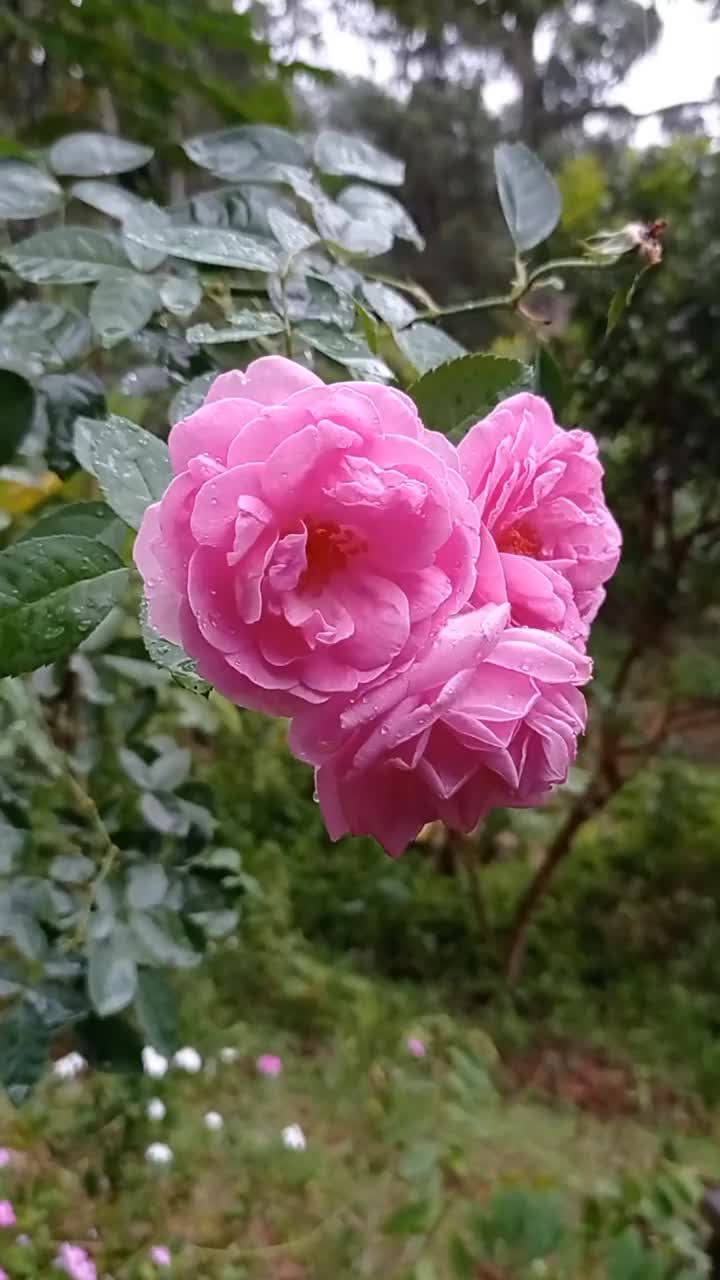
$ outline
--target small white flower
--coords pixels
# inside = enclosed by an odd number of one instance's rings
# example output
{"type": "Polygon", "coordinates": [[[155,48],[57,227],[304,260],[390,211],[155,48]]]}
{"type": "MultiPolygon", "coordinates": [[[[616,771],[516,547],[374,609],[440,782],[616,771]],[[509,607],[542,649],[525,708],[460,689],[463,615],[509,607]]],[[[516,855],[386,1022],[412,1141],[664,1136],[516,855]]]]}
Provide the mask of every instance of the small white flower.
{"type": "Polygon", "coordinates": [[[233,1047],[225,1047],[220,1050],[220,1058],[223,1063],[232,1064],[238,1061],[240,1057],[240,1051],[233,1047]]]}
{"type": "Polygon", "coordinates": [[[292,1124],[282,1129],[282,1140],[285,1147],[292,1150],[304,1150],[306,1147],[306,1139],[301,1127],[297,1124],[292,1124]]]}
{"type": "Polygon", "coordinates": [[[224,1121],[222,1115],[215,1111],[210,1111],[205,1114],[204,1121],[207,1128],[211,1131],[220,1131],[224,1126],[224,1121]]]}
{"type": "Polygon", "coordinates": [[[53,1072],[56,1076],[62,1079],[73,1079],[83,1072],[87,1068],[87,1063],[83,1056],[76,1052],[72,1052],[60,1058],[54,1063],[53,1072]]]}
{"type": "Polygon", "coordinates": [[[150,1100],[147,1106],[146,1111],[147,1116],[150,1120],[157,1121],[162,1121],[166,1115],[166,1107],[162,1100],[156,1097],[150,1100]]]}
{"type": "Polygon", "coordinates": [[[191,1074],[197,1074],[202,1068],[202,1059],[197,1050],[191,1047],[183,1047],[174,1055],[173,1062],[175,1066],[191,1074]]]}
{"type": "Polygon", "coordinates": [[[168,1165],[173,1162],[174,1156],[172,1150],[168,1144],[156,1142],[148,1146],[145,1153],[145,1158],[151,1163],[159,1165],[168,1165]]]}
{"type": "Polygon", "coordinates": [[[168,1069],[168,1060],[161,1054],[156,1051],[153,1047],[148,1045],[143,1048],[142,1055],[143,1067],[146,1074],[152,1078],[159,1079],[163,1078],[168,1069]]]}

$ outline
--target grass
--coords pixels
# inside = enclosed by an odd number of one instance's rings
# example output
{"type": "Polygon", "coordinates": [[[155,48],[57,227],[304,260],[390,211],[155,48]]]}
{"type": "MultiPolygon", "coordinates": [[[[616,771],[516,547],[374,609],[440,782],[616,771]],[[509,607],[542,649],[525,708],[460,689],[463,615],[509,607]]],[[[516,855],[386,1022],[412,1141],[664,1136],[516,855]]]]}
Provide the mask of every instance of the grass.
{"type": "MultiPolygon", "coordinates": [[[[171,1246],[177,1280],[335,1280],[339,1277],[428,1278],[449,1278],[448,1243],[465,1205],[483,1205],[498,1188],[559,1189],[566,1212],[577,1216],[582,1197],[606,1181],[648,1177],[668,1136],[673,1136],[678,1156],[711,1177],[720,1175],[717,1151],[720,1115],[706,1112],[702,1136],[674,1126],[672,1115],[596,1116],[567,1104],[543,1106],[526,1090],[503,1088],[492,1042],[476,1023],[444,1013],[435,994],[337,975],[328,975],[323,1030],[310,1030],[309,996],[294,985],[292,998],[269,987],[266,1002],[254,1000],[243,1021],[233,1020],[233,1009],[242,1003],[242,964],[228,952],[215,960],[226,992],[233,973],[238,991],[232,1006],[209,977],[197,980],[186,1006],[185,1036],[204,1056],[204,1069],[196,1076],[172,1069],[164,1079],[81,1077],[74,1081],[49,1080],[21,1113],[0,1106],[1,1140],[18,1151],[10,1170],[0,1170],[0,1199],[9,1195],[30,1245],[11,1244],[7,1233],[0,1234],[0,1262],[13,1280],[47,1280],[60,1241],[81,1242],[113,1280],[144,1280],[158,1272],[148,1261],[152,1243],[171,1246]],[[143,1157],[151,1141],[166,1141],[175,1153],[171,1167],[158,1169],[143,1157]],[[280,1054],[284,1069],[277,1080],[259,1076],[254,1060],[265,1052],[280,1054]],[[304,1152],[284,1148],[281,1130],[299,1123],[307,1140],[304,1152]],[[434,1205],[426,1232],[412,1228],[412,1213],[426,1201],[434,1205]],[[161,1096],[168,1108],[164,1121],[150,1121],[145,1110],[150,1096],[161,1096]],[[427,1056],[416,1060],[406,1046],[409,1035],[423,1038],[427,1056]],[[222,1113],[224,1128],[210,1133],[203,1121],[208,1109],[222,1113]],[[222,1063],[218,1052],[227,1045],[239,1051],[236,1063],[222,1063]]],[[[316,997],[321,967],[306,957],[299,966],[316,997]]]]}

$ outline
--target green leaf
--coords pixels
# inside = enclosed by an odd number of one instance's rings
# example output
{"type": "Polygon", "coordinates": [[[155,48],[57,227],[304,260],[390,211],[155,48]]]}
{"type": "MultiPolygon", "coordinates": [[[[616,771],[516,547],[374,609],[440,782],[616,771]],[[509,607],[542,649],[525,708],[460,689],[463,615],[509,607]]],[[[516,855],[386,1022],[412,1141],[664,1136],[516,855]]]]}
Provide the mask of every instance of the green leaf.
{"type": "Polygon", "coordinates": [[[242,342],[276,334],[283,331],[283,321],[274,313],[247,310],[231,314],[227,326],[216,329],[211,324],[199,324],[192,327],[187,331],[186,337],[189,342],[209,345],[226,342],[242,342]]]}
{"type": "Polygon", "coordinates": [[[165,835],[172,835],[180,837],[186,836],[190,828],[190,819],[183,805],[176,797],[170,796],[159,797],[146,791],[141,797],[140,806],[142,814],[146,822],[154,829],[165,835]]]}
{"type": "Polygon", "coordinates": [[[0,221],[7,220],[38,218],[55,210],[63,203],[63,193],[61,188],[53,178],[33,165],[17,159],[1,159],[0,164],[0,221]]]}
{"type": "Polygon", "coordinates": [[[127,891],[128,902],[131,907],[142,910],[154,907],[161,904],[168,890],[168,877],[162,865],[158,863],[148,862],[131,867],[128,878],[127,891]]]}
{"type": "Polygon", "coordinates": [[[170,225],[166,227],[142,225],[140,219],[135,218],[125,224],[126,239],[169,256],[223,267],[266,272],[277,270],[280,265],[280,254],[276,245],[270,241],[249,233],[221,228],[170,225]]]}
{"type": "Polygon", "coordinates": [[[373,378],[377,380],[392,379],[392,372],[384,362],[374,356],[364,337],[357,334],[348,334],[330,325],[326,325],[319,322],[307,322],[296,330],[298,337],[304,340],[330,358],[344,365],[359,377],[373,378]]]}
{"type": "Polygon", "coordinates": [[[365,281],[362,286],[362,292],[369,305],[380,318],[392,328],[399,329],[413,322],[417,313],[415,306],[411,303],[398,291],[384,284],[365,281]]]}
{"type": "Polygon", "coordinates": [[[90,283],[100,280],[106,273],[128,268],[128,261],[119,241],[108,234],[90,228],[66,227],[38,233],[4,250],[2,255],[10,267],[23,279],[36,284],[73,284],[90,283]]]}
{"type": "Polygon", "coordinates": [[[283,166],[303,166],[307,158],[302,141],[286,130],[266,125],[244,125],[199,135],[183,142],[183,149],[193,162],[226,180],[240,180],[254,174],[261,176],[265,172],[266,180],[271,180],[272,166],[280,166],[278,177],[282,176],[283,166]]]}
{"type": "Polygon", "coordinates": [[[167,966],[183,970],[193,968],[199,963],[200,955],[190,945],[186,934],[176,914],[163,910],[157,909],[152,911],[131,911],[129,918],[129,925],[133,936],[135,954],[139,963],[157,966],[167,966]]]}
{"type": "Polygon", "coordinates": [[[273,233],[288,257],[293,257],[298,254],[318,243],[319,239],[318,233],[298,219],[293,217],[280,209],[271,207],[268,211],[268,222],[273,233]]]}
{"type": "Polygon", "coordinates": [[[194,659],[190,658],[181,647],[162,638],[149,623],[146,605],[143,601],[140,617],[140,623],[143,642],[149,655],[158,666],[170,672],[178,683],[194,692],[204,694],[209,692],[211,686],[197,674],[197,666],[194,659]]]}
{"type": "Polygon", "coordinates": [[[166,276],[160,283],[160,298],[163,306],[173,315],[183,318],[193,313],[201,303],[203,295],[202,286],[196,276],[180,275],[166,276]]]}
{"type": "Polygon", "coordinates": [[[519,361],[506,357],[500,357],[485,353],[477,353],[464,356],[440,365],[423,376],[410,386],[409,393],[415,402],[425,426],[457,437],[487,414],[501,399],[531,385],[531,374],[527,367],[519,361]]]}
{"type": "Polygon", "coordinates": [[[94,132],[78,132],[64,137],[55,142],[49,151],[49,161],[55,172],[61,175],[88,178],[108,176],[134,170],[147,164],[154,154],[152,148],[112,135],[94,132]]]}
{"type": "Polygon", "coordinates": [[[41,396],[40,408],[47,421],[48,432],[46,450],[46,457],[49,468],[64,477],[75,471],[77,466],[73,450],[74,427],[78,416],[103,417],[106,411],[105,397],[103,384],[95,374],[88,372],[71,372],[62,374],[47,374],[38,381],[37,388],[41,396]]]}
{"type": "Polygon", "coordinates": [[[351,184],[342,191],[338,198],[338,204],[355,218],[366,221],[376,221],[382,223],[393,236],[411,242],[420,252],[425,248],[425,242],[415,223],[405,208],[395,197],[384,191],[362,184],[351,184]]]}
{"type": "Polygon", "coordinates": [[[142,330],[152,317],[159,300],[155,284],[143,276],[125,271],[114,275],[109,273],[102,278],[96,286],[91,296],[89,311],[91,321],[104,347],[111,348],[142,330]]]}
{"type": "Polygon", "coordinates": [[[394,336],[397,346],[418,372],[423,374],[443,363],[465,354],[465,349],[451,337],[431,324],[422,321],[397,331],[394,336]]]}
{"type": "Polygon", "coordinates": [[[4,1086],[13,1102],[17,1104],[23,1101],[43,1074],[48,1062],[50,1045],[48,1031],[42,1019],[33,1007],[23,1002],[10,1009],[0,1019],[0,1083],[4,1086]]]}
{"type": "Polygon", "coordinates": [[[164,976],[153,970],[143,969],[139,972],[137,990],[134,1007],[146,1042],[163,1054],[170,1056],[176,1051],[179,1045],[179,1036],[176,994],[173,988],[164,976]]]}
{"type": "Polygon", "coordinates": [[[607,1280],[664,1280],[666,1270],[663,1261],[646,1248],[639,1233],[635,1227],[630,1227],[609,1243],[607,1263],[607,1280]]]}
{"type": "Polygon", "coordinates": [[[0,368],[0,465],[4,465],[12,461],[21,442],[32,426],[34,413],[35,399],[33,388],[25,378],[12,370],[0,368]]]}
{"type": "Polygon", "coordinates": [[[173,792],[185,783],[189,775],[192,762],[192,752],[187,748],[176,748],[175,750],[164,752],[154,761],[149,771],[149,789],[154,791],[167,792],[173,792]]]}
{"type": "Polygon", "coordinates": [[[168,412],[170,425],[177,423],[197,410],[204,402],[210,387],[218,375],[219,370],[211,370],[192,379],[181,387],[171,402],[168,412]]]}
{"type": "Polygon", "coordinates": [[[127,571],[111,548],[89,538],[69,535],[53,535],[20,542],[0,553],[0,675],[13,675],[32,670],[57,660],[76,648],[106,616],[123,595],[127,581],[127,571]]]}
{"type": "Polygon", "coordinates": [[[334,130],[323,130],[318,135],[314,149],[314,159],[319,169],[324,173],[341,176],[355,176],[385,185],[399,185],[404,181],[405,167],[402,161],[389,155],[357,136],[334,130]]]}
{"type": "Polygon", "coordinates": [[[112,1017],[105,1019],[91,1015],[75,1028],[75,1039],[78,1050],[83,1054],[91,1066],[100,1071],[115,1072],[119,1074],[142,1074],[142,1041],[133,1027],[122,1018],[112,1017]]]}
{"type": "Polygon", "coordinates": [[[90,940],[87,950],[87,980],[88,992],[95,1011],[103,1018],[116,1013],[129,1005],[134,998],[137,984],[137,972],[135,960],[131,950],[131,941],[127,930],[122,927],[113,930],[107,938],[90,940]]]}
{"type": "Polygon", "coordinates": [[[382,1228],[386,1234],[406,1236],[410,1236],[423,1233],[427,1228],[430,1216],[430,1205],[426,1198],[408,1203],[402,1206],[387,1218],[382,1228]]]}
{"type": "Polygon", "coordinates": [[[535,363],[535,388],[538,394],[544,397],[550,405],[556,418],[560,417],[567,401],[568,395],[567,382],[559,365],[547,347],[540,344],[535,363]]]}
{"type": "Polygon", "coordinates": [[[459,1234],[455,1233],[450,1238],[448,1249],[450,1266],[453,1276],[460,1280],[472,1280],[476,1273],[476,1268],[474,1260],[463,1239],[459,1234]]]}
{"type": "Polygon", "coordinates": [[[123,247],[132,265],[141,271],[152,271],[163,263],[167,255],[167,250],[142,243],[142,239],[146,233],[156,233],[161,234],[172,225],[168,212],[151,201],[143,201],[137,203],[124,220],[122,230],[123,247]],[[137,231],[140,241],[133,235],[137,231]]]}
{"type": "Polygon", "coordinates": [[[110,415],[104,421],[81,418],[76,421],[75,444],[76,456],[83,467],[95,476],[109,505],[131,528],[138,529],[147,506],[162,497],[172,478],[172,473],[167,445],[155,436],[119,415],[110,415]]]}
{"type": "Polygon", "coordinates": [[[84,855],[78,854],[76,855],[60,855],[52,860],[49,869],[49,873],[52,878],[61,882],[74,885],[86,883],[91,879],[95,868],[93,861],[84,855]]]}
{"type": "Polygon", "coordinates": [[[611,300],[608,312],[606,330],[606,337],[611,334],[619,322],[626,309],[631,305],[640,281],[650,267],[646,265],[634,278],[629,288],[622,287],[615,291],[611,300]]]}
{"type": "Polygon", "coordinates": [[[4,816],[0,813],[0,875],[9,875],[12,871],[17,857],[21,852],[25,843],[25,833],[12,825],[4,816]]]}
{"type": "Polygon", "coordinates": [[[71,188],[71,195],[93,208],[122,222],[144,203],[139,197],[116,184],[92,179],[77,181],[71,188]]]}
{"type": "Polygon", "coordinates": [[[66,534],[98,540],[118,553],[128,533],[128,527],[117,518],[109,507],[104,502],[83,502],[63,505],[45,515],[41,516],[35,524],[23,534],[21,541],[54,535],[66,534]]]}
{"type": "Polygon", "coordinates": [[[376,257],[388,252],[392,247],[394,239],[393,232],[382,222],[372,218],[360,219],[353,216],[339,204],[326,196],[316,198],[312,206],[313,216],[320,235],[330,243],[336,245],[350,255],[376,257]]]}
{"type": "Polygon", "coordinates": [[[562,208],[561,196],[556,183],[538,156],[522,143],[500,143],[494,149],[494,160],[496,185],[504,218],[516,247],[521,252],[528,251],[549,237],[559,220],[562,208]]]}

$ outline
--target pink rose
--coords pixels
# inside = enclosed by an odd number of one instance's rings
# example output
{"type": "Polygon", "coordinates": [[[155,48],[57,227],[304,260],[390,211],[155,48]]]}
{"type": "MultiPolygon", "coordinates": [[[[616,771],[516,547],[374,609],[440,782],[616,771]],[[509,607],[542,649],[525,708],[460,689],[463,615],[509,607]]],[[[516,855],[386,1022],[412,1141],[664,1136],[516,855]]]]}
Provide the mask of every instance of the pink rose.
{"type": "MultiPolygon", "coordinates": [[[[584,643],[605,594],[603,584],[613,575],[620,556],[621,534],[606,505],[602,489],[603,472],[594,438],[582,430],[567,431],[556,425],[550,408],[542,398],[522,393],[504,401],[470,430],[459,446],[461,468],[482,519],[497,544],[515,624],[553,630],[574,643],[584,643]]],[[[498,600],[497,592],[489,591],[480,572],[473,600],[476,605],[498,600]]]]}
{"type": "Polygon", "coordinates": [[[336,839],[347,833],[374,836],[391,855],[400,855],[426,823],[439,819],[455,830],[470,832],[489,809],[501,806],[524,807],[539,804],[553,787],[564,781],[575,755],[577,737],[585,726],[586,706],[577,687],[589,679],[592,663],[576,648],[554,634],[523,627],[508,627],[508,605],[490,605],[453,617],[408,671],[388,676],[354,698],[336,698],[296,715],[291,731],[290,745],[299,757],[317,766],[317,792],[330,837],[336,839]]]}
{"type": "Polygon", "coordinates": [[[360,382],[324,385],[314,374],[285,358],[270,356],[254,361],[246,371],[221,375],[212,386],[204,406],[173,428],[169,444],[175,477],[160,502],[147,509],[136,543],[135,560],[145,581],[151,623],[165,638],[180,643],[197,661],[200,674],[240,705],[285,715],[338,694],[348,695],[390,670],[407,668],[430,635],[467,602],[474,588],[479,519],[460,474],[456,451],[443,437],[424,428],[410,399],[398,390],[360,382]]]}

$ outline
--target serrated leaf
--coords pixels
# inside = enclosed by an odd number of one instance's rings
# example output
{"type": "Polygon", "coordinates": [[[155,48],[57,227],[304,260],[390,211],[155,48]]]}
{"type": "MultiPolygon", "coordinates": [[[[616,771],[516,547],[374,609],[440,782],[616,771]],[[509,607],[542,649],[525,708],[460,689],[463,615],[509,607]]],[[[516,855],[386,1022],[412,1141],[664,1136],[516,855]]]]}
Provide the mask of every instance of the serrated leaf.
{"type": "Polygon", "coordinates": [[[95,476],[109,505],[132,528],[138,529],[147,506],[161,498],[173,478],[167,445],[147,431],[119,415],[109,415],[105,420],[77,419],[75,433],[75,453],[82,466],[95,476]]]}
{"type": "Polygon", "coordinates": [[[49,868],[49,873],[52,878],[63,883],[76,885],[85,883],[91,879],[95,868],[93,861],[84,855],[78,854],[76,855],[60,855],[53,859],[49,868]]]}
{"type": "Polygon", "coordinates": [[[144,910],[160,905],[163,901],[168,889],[168,877],[163,866],[158,863],[148,862],[132,866],[128,875],[127,892],[127,898],[130,906],[139,910],[144,910]]]}
{"type": "Polygon", "coordinates": [[[342,176],[355,176],[385,185],[399,185],[404,181],[405,167],[403,161],[389,155],[365,140],[354,135],[330,129],[321,131],[317,137],[314,149],[315,162],[321,171],[328,174],[342,176]]]}
{"type": "Polygon", "coordinates": [[[465,354],[465,349],[451,337],[433,325],[426,322],[420,321],[398,331],[394,335],[398,348],[420,374],[425,374],[439,365],[465,354]]]}
{"type": "Polygon", "coordinates": [[[31,384],[19,374],[9,369],[0,368],[0,465],[4,465],[12,461],[22,440],[32,427],[35,403],[35,395],[31,384]]]}
{"type": "Polygon", "coordinates": [[[499,357],[486,353],[474,353],[442,364],[431,370],[410,386],[409,393],[415,402],[425,426],[457,437],[487,414],[503,397],[532,387],[532,373],[522,362],[506,357],[499,357]]]}
{"type": "Polygon", "coordinates": [[[2,256],[20,277],[35,284],[71,284],[92,283],[102,278],[106,273],[128,268],[128,261],[119,241],[107,234],[90,228],[65,227],[38,233],[3,250],[2,256]]]}
{"type": "Polygon", "coordinates": [[[16,1105],[23,1101],[43,1074],[48,1062],[50,1045],[48,1031],[37,1011],[27,1003],[22,1003],[5,1012],[0,1019],[0,1082],[16,1105]]]}
{"type": "Polygon", "coordinates": [[[504,218],[517,249],[522,252],[528,251],[549,237],[559,220],[562,209],[562,200],[556,183],[538,156],[522,143],[500,143],[495,147],[494,158],[496,185],[504,218]]]}
{"type": "Polygon", "coordinates": [[[63,203],[63,192],[59,185],[52,177],[33,165],[17,159],[0,159],[0,221],[39,218],[57,209],[63,203]]]}
{"type": "Polygon", "coordinates": [[[29,671],[57,660],[76,648],[106,616],[121,597],[126,587],[127,573],[118,557],[110,548],[88,538],[68,535],[51,535],[18,543],[0,553],[0,675],[13,675],[29,671]]]}
{"type": "Polygon", "coordinates": [[[93,539],[103,543],[118,553],[125,539],[129,528],[119,520],[108,506],[101,502],[82,502],[73,504],[66,504],[45,515],[41,516],[31,528],[25,531],[21,540],[26,541],[34,538],[65,534],[93,539]]]}
{"type": "Polygon", "coordinates": [[[276,270],[280,264],[279,248],[270,241],[248,233],[228,229],[170,225],[166,227],[141,225],[138,218],[125,223],[125,238],[169,256],[229,268],[267,272],[276,270]]]}
{"type": "Polygon", "coordinates": [[[186,337],[189,342],[209,345],[227,342],[239,342],[250,341],[261,337],[274,335],[283,331],[283,321],[273,312],[258,312],[247,310],[232,314],[227,325],[217,329],[209,324],[199,324],[192,327],[187,331],[186,337]]]}
{"type": "Polygon", "coordinates": [[[337,200],[338,204],[355,218],[365,221],[377,221],[382,223],[393,236],[410,242],[421,252],[425,246],[425,242],[415,223],[405,208],[395,197],[384,191],[362,184],[351,184],[342,191],[337,200]]]}
{"type": "Polygon", "coordinates": [[[135,960],[130,949],[131,944],[128,932],[123,928],[115,928],[107,938],[90,940],[87,950],[87,981],[88,991],[93,1007],[100,1017],[106,1017],[119,1012],[133,1001],[137,984],[137,972],[135,960]]]}
{"type": "Polygon", "coordinates": [[[155,284],[150,280],[136,273],[125,272],[114,275],[108,272],[96,286],[90,298],[89,314],[94,328],[105,348],[111,348],[141,331],[151,319],[159,299],[155,284]]]}
{"type": "Polygon", "coordinates": [[[176,995],[168,980],[154,970],[142,969],[138,976],[138,984],[134,1007],[147,1044],[151,1045],[161,1053],[170,1056],[178,1049],[179,1037],[176,995]]]}
{"type": "Polygon", "coordinates": [[[55,172],[61,175],[87,178],[108,176],[134,170],[147,164],[154,154],[152,148],[113,135],[96,132],[77,132],[61,138],[50,148],[49,161],[55,172]]]}
{"type": "Polygon", "coordinates": [[[342,364],[357,378],[377,381],[391,380],[393,376],[392,371],[384,362],[373,354],[363,336],[344,332],[331,325],[325,325],[320,322],[307,322],[296,330],[297,336],[330,358],[342,364]]]}

